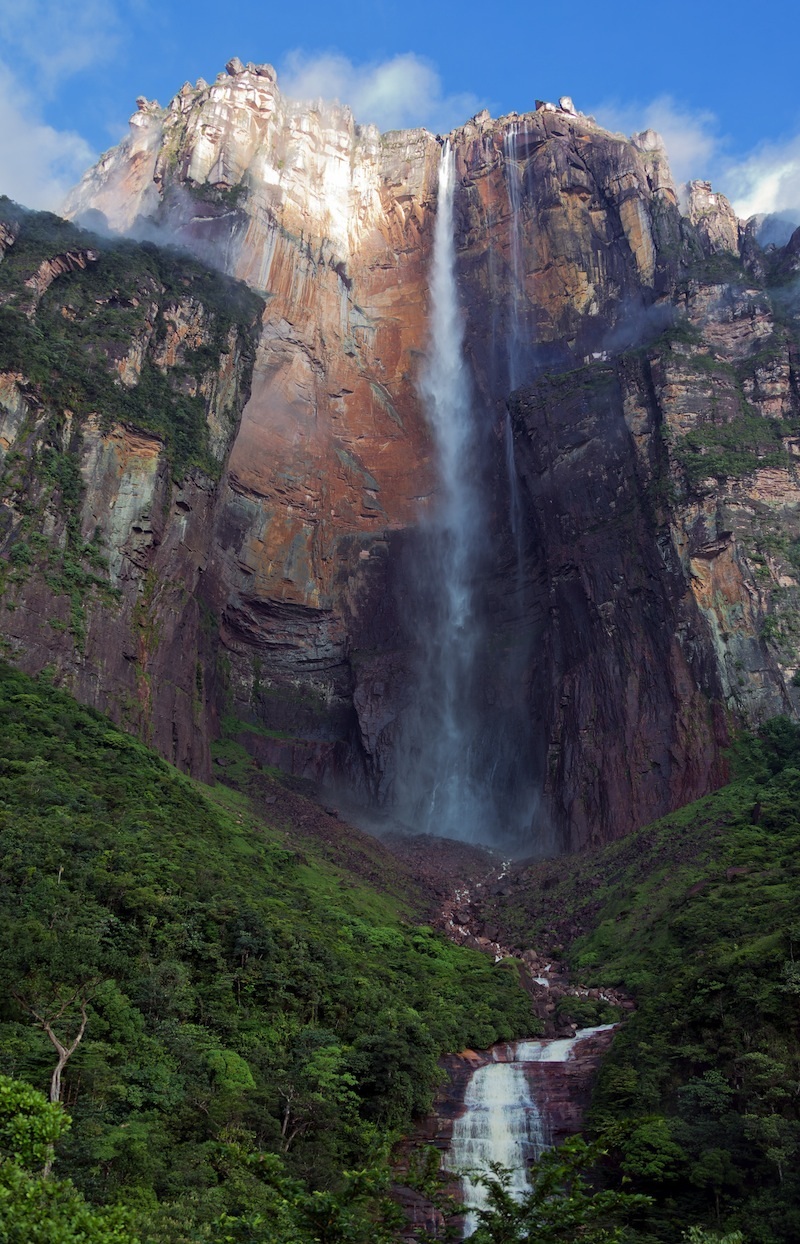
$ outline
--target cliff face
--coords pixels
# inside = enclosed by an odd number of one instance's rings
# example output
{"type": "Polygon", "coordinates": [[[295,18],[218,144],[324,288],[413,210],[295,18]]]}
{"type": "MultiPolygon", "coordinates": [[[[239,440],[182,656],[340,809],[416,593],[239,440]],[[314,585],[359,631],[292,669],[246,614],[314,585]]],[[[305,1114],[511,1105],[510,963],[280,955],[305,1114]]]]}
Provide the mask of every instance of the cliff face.
{"type": "Polygon", "coordinates": [[[416,391],[417,360],[425,344],[425,298],[431,209],[439,151],[435,138],[423,131],[385,135],[356,127],[347,108],[307,109],[283,100],[269,66],[244,70],[234,63],[211,87],[184,88],[166,111],[140,101],[129,141],[88,174],[69,210],[98,209],[113,227],[127,227],[149,213],[153,237],[176,240],[262,291],[268,301],[247,408],[230,458],[215,534],[216,601],[236,712],[249,718],[254,702],[265,725],[278,732],[305,736],[292,746],[292,767],[310,775],[329,771],[337,742],[348,752],[353,734],[352,615],[383,573],[387,531],[413,523],[419,499],[433,489],[429,442],[416,391]]]}
{"type": "Polygon", "coordinates": [[[204,690],[216,667],[203,577],[210,559],[219,480],[249,389],[260,301],[225,278],[132,244],[77,246],[87,236],[53,217],[23,213],[0,203],[9,239],[0,275],[3,362],[0,380],[0,626],[4,651],[31,673],[47,667],[83,701],[109,713],[184,768],[208,774],[208,740],[216,725],[204,690]]]}
{"type": "Polygon", "coordinates": [[[777,317],[765,292],[742,281],[713,283],[699,275],[680,286],[681,321],[656,343],[561,375],[544,377],[512,399],[520,471],[532,521],[531,561],[554,622],[544,634],[545,654],[536,671],[549,739],[547,786],[577,845],[597,837],[597,826],[615,826],[618,833],[655,817],[661,807],[680,805],[723,777],[717,747],[725,741],[726,722],[757,722],[772,715],[797,712],[798,620],[798,416],[795,336],[777,317]]]}
{"type": "MultiPolygon", "coordinates": [[[[573,845],[614,836],[717,783],[727,724],[794,707],[797,492],[793,331],[778,319],[764,287],[768,266],[722,197],[694,182],[682,217],[661,144],[650,131],[629,142],[575,113],[547,107],[497,122],[483,113],[454,134],[458,276],[483,454],[490,548],[481,588],[493,644],[483,681],[488,719],[527,723],[522,767],[547,796],[540,817],[552,816],[573,845]]],[[[202,531],[204,593],[219,654],[217,681],[201,695],[204,731],[224,700],[236,715],[285,737],[245,736],[261,759],[316,777],[343,777],[374,801],[388,799],[415,635],[398,604],[418,552],[418,523],[435,502],[436,470],[417,385],[428,338],[427,295],[440,142],[425,131],[385,134],[355,124],[346,107],[295,105],[281,96],[272,69],[233,61],[213,85],[185,86],[165,110],[141,100],[128,139],[87,174],[68,208],[79,220],[101,211],[111,227],[178,243],[246,282],[266,298],[249,399],[214,497],[194,483],[187,530],[202,531]]],[[[197,659],[156,630],[148,644],[152,688],[161,668],[188,693],[197,659]]],[[[185,574],[159,530],[163,584],[185,574]]],[[[91,461],[120,463],[143,449],[103,444],[91,461]]],[[[133,345],[118,368],[124,386],[150,347],[133,345]]],[[[115,504],[120,524],[111,544],[132,540],[134,528],[115,504]]],[[[20,420],[12,379],[6,418],[20,420]]],[[[111,507],[97,496],[101,528],[111,507]]]]}

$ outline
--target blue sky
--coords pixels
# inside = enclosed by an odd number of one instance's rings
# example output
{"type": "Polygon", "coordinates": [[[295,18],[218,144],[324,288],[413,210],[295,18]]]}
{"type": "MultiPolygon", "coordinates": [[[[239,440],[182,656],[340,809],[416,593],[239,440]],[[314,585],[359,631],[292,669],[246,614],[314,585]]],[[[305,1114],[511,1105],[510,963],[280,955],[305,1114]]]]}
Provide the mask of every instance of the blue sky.
{"type": "Polygon", "coordinates": [[[800,203],[800,94],[797,70],[800,18],[797,5],[775,0],[762,11],[716,0],[675,0],[660,4],[536,3],[513,0],[497,8],[470,0],[457,6],[432,0],[352,0],[346,5],[307,0],[214,2],[203,0],[0,0],[0,190],[38,206],[55,206],[59,196],[99,152],[121,139],[138,94],[166,103],[186,79],[213,78],[230,56],[273,63],[294,94],[332,93],[353,104],[360,120],[448,129],[485,105],[495,115],[532,109],[535,98],[556,99],[564,93],[611,128],[630,132],[650,124],[664,132],[677,176],[709,176],[746,211],[788,208],[800,203]]]}

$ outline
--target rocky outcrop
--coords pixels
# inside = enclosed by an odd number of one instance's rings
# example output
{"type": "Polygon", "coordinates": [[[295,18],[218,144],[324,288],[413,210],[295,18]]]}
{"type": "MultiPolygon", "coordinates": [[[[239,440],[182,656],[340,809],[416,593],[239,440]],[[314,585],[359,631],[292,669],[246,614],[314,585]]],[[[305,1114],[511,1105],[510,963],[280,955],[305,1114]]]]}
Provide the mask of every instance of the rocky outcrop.
{"type": "MultiPolygon", "coordinates": [[[[683,216],[662,145],[651,130],[629,141],[601,129],[566,100],[494,121],[485,111],[450,136],[458,170],[455,206],[458,274],[480,434],[488,550],[480,586],[489,641],[481,678],[482,712],[499,749],[524,732],[524,747],[508,768],[541,793],[530,835],[578,844],[611,838],[718,783],[728,724],[795,707],[793,533],[797,506],[791,421],[797,405],[793,346],[760,282],[767,273],[757,245],[707,183],[692,183],[683,216]],[[505,427],[508,390],[525,381],[513,404],[513,463],[505,427]]],[[[415,623],[399,607],[420,551],[418,522],[436,505],[436,471],[417,386],[427,335],[427,288],[440,140],[422,129],[381,135],[338,105],[300,105],[282,97],[273,69],[233,59],[214,83],[186,84],[166,108],[140,99],[128,139],[88,173],[69,204],[72,215],[181,245],[247,282],[267,298],[247,405],[214,503],[203,582],[224,674],[205,713],[212,720],[223,700],[237,716],[270,732],[248,740],[263,759],[324,780],[339,780],[373,803],[392,799],[393,761],[408,696],[415,623]]],[[[121,385],[133,388],[148,350],[172,368],[177,340],[171,329],[164,344],[138,337],[114,359],[121,385]]],[[[198,339],[188,313],[181,332],[198,339]]]]}
{"type": "Polygon", "coordinates": [[[0,259],[1,261],[7,249],[12,246],[17,234],[17,229],[14,224],[4,222],[0,227],[0,259]]]}
{"type": "Polygon", "coordinates": [[[32,315],[38,302],[50,286],[59,276],[86,268],[87,264],[98,261],[99,253],[95,250],[87,249],[68,252],[43,260],[34,274],[25,281],[25,285],[33,291],[33,301],[27,314],[32,315]]]}
{"type": "Polygon", "coordinates": [[[714,192],[711,182],[695,180],[687,184],[687,218],[695,229],[705,251],[710,254],[728,253],[738,256],[740,252],[740,234],[738,218],[724,195],[714,192]]]}

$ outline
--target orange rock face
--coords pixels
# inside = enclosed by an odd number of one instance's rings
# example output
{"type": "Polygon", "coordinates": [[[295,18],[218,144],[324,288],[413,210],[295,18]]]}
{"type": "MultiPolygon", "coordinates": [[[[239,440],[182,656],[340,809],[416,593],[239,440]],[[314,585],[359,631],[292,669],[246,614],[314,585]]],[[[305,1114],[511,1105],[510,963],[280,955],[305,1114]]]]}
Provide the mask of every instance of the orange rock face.
{"type": "MultiPolygon", "coordinates": [[[[765,270],[725,200],[703,182],[691,185],[688,216],[681,216],[661,142],[650,130],[628,142],[574,113],[545,109],[496,121],[483,114],[454,132],[457,278],[480,431],[488,556],[479,573],[489,644],[480,688],[489,732],[524,733],[526,778],[541,794],[531,840],[551,825],[572,846],[613,837],[721,781],[726,723],[795,707],[794,572],[788,544],[799,535],[795,440],[779,431],[797,408],[794,348],[778,326],[757,272],[765,270]],[[754,439],[750,414],[768,431],[733,463],[721,451],[723,425],[754,439]],[[522,383],[507,424],[508,392],[522,383]]],[[[251,285],[266,298],[252,386],[215,503],[204,584],[228,670],[224,695],[238,715],[290,736],[280,753],[320,778],[337,777],[378,803],[391,791],[393,755],[407,698],[413,623],[400,608],[419,549],[419,524],[437,503],[437,465],[417,386],[429,338],[429,278],[441,141],[423,130],[381,135],[337,105],[301,106],[283,98],[270,67],[232,64],[212,85],[185,86],[165,110],[141,100],[129,139],[87,174],[69,206],[72,215],[101,211],[111,226],[177,242],[251,285]]],[[[168,363],[181,342],[169,329],[163,350],[168,363]]],[[[130,356],[119,365],[124,384],[139,364],[130,356]]]]}

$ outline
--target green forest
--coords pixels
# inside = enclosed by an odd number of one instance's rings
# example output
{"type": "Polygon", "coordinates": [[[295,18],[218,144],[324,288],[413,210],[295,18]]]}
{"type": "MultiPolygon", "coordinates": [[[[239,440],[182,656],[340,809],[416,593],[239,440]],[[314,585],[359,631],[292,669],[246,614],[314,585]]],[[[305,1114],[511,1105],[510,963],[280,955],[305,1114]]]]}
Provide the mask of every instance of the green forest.
{"type": "MultiPolygon", "coordinates": [[[[0,373],[23,374],[28,392],[53,411],[57,422],[63,423],[63,411],[70,410],[78,421],[100,410],[104,431],[118,421],[153,432],[163,440],[176,480],[194,466],[216,479],[221,464],[211,451],[201,382],[218,371],[221,357],[235,345],[251,368],[255,348],[253,334],[264,306],[261,298],[242,283],[201,265],[183,252],[118,237],[107,238],[89,232],[51,213],[28,211],[0,195],[0,221],[15,237],[0,266],[0,373]],[[203,344],[184,348],[175,364],[167,368],[155,360],[167,334],[167,319],[183,306],[194,311],[203,327],[203,344]],[[37,273],[60,253],[83,258],[36,297],[37,273]],[[140,373],[132,386],[119,383],[118,368],[136,343],[144,347],[140,373]]],[[[233,428],[235,413],[226,412],[233,428]]]]}
{"type": "MultiPolygon", "coordinates": [[[[5,665],[0,668],[0,915],[3,951],[0,1014],[0,1238],[13,1242],[333,1244],[399,1239],[400,1211],[389,1193],[391,1145],[432,1105],[442,1053],[527,1034],[536,1029],[515,965],[455,946],[423,924],[420,900],[406,876],[384,872],[377,888],[275,825],[239,790],[195,783],[42,677],[34,681],[5,665]],[[60,1106],[47,1101],[59,1051],[74,1048],[62,1068],[60,1106]]],[[[559,1241],[791,1241],[800,1235],[796,1157],[800,1135],[800,915],[798,893],[800,729],[780,719],[734,749],[735,778],[727,788],[600,852],[523,869],[511,896],[490,899],[486,909],[514,938],[567,956],[576,981],[625,986],[638,1003],[605,1059],[588,1119],[587,1136],[544,1158],[522,1205],[510,1201],[499,1172],[475,1244],[559,1241]]],[[[450,1215],[439,1238],[452,1238],[458,1222],[450,1215]]]]}
{"type": "Polygon", "coordinates": [[[0,666],[0,926],[2,930],[0,1041],[6,1078],[0,1084],[0,1239],[57,1243],[90,1240],[299,1242],[391,1239],[398,1212],[385,1198],[388,1145],[430,1106],[440,1077],[438,1057],[467,1045],[481,1047],[531,1031],[530,1006],[513,964],[496,966],[484,955],[455,946],[422,924],[408,892],[380,893],[307,849],[298,851],[231,789],[201,787],[42,678],[36,681],[0,666]],[[82,1029],[83,1036],[63,1070],[61,1097],[71,1122],[26,1086],[47,1092],[57,1060],[56,1039],[68,1048],[82,1029]],[[50,1179],[40,1179],[42,1145],[56,1146],[50,1179]]]}
{"type": "Polygon", "coordinates": [[[688,1226],[699,1225],[712,1232],[739,1232],[750,1244],[774,1244],[800,1237],[800,727],[779,717],[731,748],[732,781],[722,789],[613,845],[579,856],[539,864],[522,873],[512,895],[489,900],[486,912],[513,941],[565,956],[575,979],[590,986],[623,985],[636,1000],[636,1009],[619,1031],[602,1067],[587,1122],[587,1136],[604,1153],[594,1174],[601,1187],[622,1189],[650,1198],[649,1207],[638,1212],[633,1240],[676,1241],[688,1226]]]}

